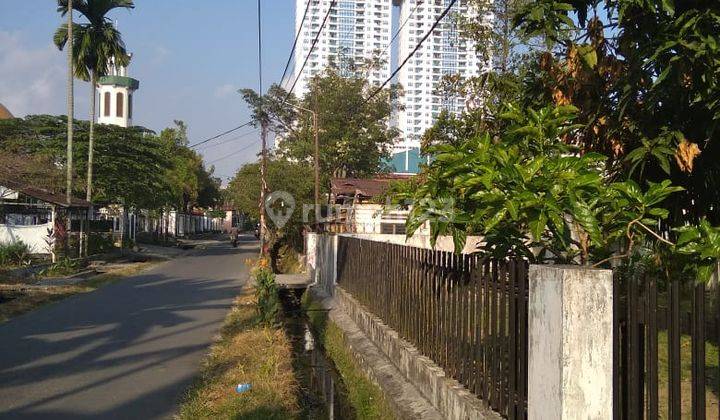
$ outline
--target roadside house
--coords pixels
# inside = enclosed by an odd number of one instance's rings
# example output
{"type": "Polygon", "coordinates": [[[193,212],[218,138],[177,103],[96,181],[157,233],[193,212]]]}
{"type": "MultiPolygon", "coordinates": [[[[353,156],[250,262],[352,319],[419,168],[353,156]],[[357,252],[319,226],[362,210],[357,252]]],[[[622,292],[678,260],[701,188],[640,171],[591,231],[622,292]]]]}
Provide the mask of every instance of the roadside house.
{"type": "Polygon", "coordinates": [[[405,224],[409,211],[391,208],[382,199],[384,195],[393,182],[410,179],[412,175],[401,175],[395,174],[363,179],[357,178],[332,178],[331,183],[331,202],[334,206],[329,221],[325,224],[328,230],[336,232],[393,234],[405,234],[405,224]]]}
{"type": "Polygon", "coordinates": [[[79,231],[80,221],[86,220],[91,203],[81,199],[74,198],[68,204],[64,195],[51,192],[43,189],[26,186],[16,181],[0,180],[0,243],[13,243],[21,241],[30,247],[32,253],[39,254],[52,254],[52,244],[58,239],[69,238],[79,233],[72,230],[79,231]],[[65,218],[70,220],[70,226],[66,226],[65,218]]]}

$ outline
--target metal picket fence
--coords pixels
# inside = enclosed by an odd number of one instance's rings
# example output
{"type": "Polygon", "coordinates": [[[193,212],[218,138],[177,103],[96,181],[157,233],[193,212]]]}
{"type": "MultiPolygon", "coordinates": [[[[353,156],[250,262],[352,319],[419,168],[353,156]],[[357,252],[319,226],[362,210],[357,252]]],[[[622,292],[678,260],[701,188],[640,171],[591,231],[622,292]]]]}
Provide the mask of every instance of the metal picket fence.
{"type": "Polygon", "coordinates": [[[691,418],[695,420],[720,419],[720,369],[720,358],[718,350],[720,343],[720,288],[708,289],[705,284],[683,285],[677,279],[665,284],[652,277],[635,280],[620,279],[616,276],[614,289],[614,416],[616,420],[654,419],[663,418],[672,419],[691,418]]]}
{"type": "Polygon", "coordinates": [[[420,351],[444,369],[447,375],[455,379],[488,404],[493,410],[510,419],[527,419],[528,301],[527,262],[515,259],[499,260],[483,259],[476,255],[460,254],[341,236],[338,243],[337,272],[338,285],[350,294],[420,351]]]}

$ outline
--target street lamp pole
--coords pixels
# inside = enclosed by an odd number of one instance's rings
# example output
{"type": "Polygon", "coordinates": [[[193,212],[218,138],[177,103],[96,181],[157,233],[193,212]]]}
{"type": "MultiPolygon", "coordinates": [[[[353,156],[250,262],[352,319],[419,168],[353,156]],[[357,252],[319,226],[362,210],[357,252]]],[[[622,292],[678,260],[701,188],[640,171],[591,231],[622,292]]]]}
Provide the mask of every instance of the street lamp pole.
{"type": "Polygon", "coordinates": [[[320,173],[319,164],[319,133],[317,113],[315,111],[284,101],[283,103],[294,108],[311,113],[313,118],[314,147],[314,196],[316,212],[320,202],[320,182],[319,171],[320,173]]]}

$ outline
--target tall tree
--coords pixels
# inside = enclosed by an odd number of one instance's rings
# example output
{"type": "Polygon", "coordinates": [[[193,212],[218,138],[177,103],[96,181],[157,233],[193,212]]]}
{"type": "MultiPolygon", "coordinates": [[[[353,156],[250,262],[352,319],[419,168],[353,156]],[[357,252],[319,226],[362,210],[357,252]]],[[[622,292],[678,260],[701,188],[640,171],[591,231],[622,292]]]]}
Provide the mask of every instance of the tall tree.
{"type": "Polygon", "coordinates": [[[66,25],[66,30],[67,38],[71,41],[68,43],[67,56],[68,73],[67,78],[67,134],[66,171],[66,201],[70,205],[72,194],[72,184],[73,172],[72,168],[73,142],[74,101],[73,70],[73,46],[75,42],[73,35],[73,4],[72,0],[68,0],[66,10],[68,22],[66,25]]]}
{"type": "Polygon", "coordinates": [[[598,151],[614,158],[612,168],[618,176],[629,176],[642,183],[668,178],[686,190],[673,196],[667,206],[675,223],[694,222],[704,217],[720,224],[720,164],[717,158],[720,147],[720,3],[715,0],[680,1],[602,0],[539,0],[530,3],[515,17],[518,26],[526,35],[543,37],[547,44],[546,51],[537,61],[537,70],[528,82],[545,102],[576,106],[580,111],[578,121],[585,127],[570,139],[587,151],[598,151]]]}
{"type": "Polygon", "coordinates": [[[313,77],[310,82],[308,92],[299,101],[275,84],[262,98],[251,90],[242,90],[247,103],[255,110],[255,120],[265,118],[282,140],[278,149],[278,156],[305,163],[312,162],[315,154],[313,118],[310,113],[301,113],[294,105],[316,112],[319,126],[319,151],[320,171],[323,184],[327,186],[331,177],[361,177],[383,172],[391,147],[400,133],[389,124],[392,113],[400,108],[397,87],[386,89],[371,97],[374,88],[365,78],[358,76],[343,77],[336,69],[331,68],[313,77]]]}
{"type": "MultiPolygon", "coordinates": [[[[392,113],[400,108],[397,87],[382,90],[377,95],[370,97],[375,88],[362,76],[343,77],[336,69],[330,69],[310,79],[308,92],[303,98],[301,104],[304,108],[316,110],[318,117],[320,153],[320,166],[326,185],[331,177],[363,177],[383,171],[392,146],[400,132],[389,124],[392,113]]],[[[280,153],[288,158],[311,161],[314,153],[313,128],[311,115],[297,119],[297,128],[287,136],[286,140],[280,143],[280,153]]]]}
{"type": "MultiPolygon", "coordinates": [[[[159,135],[142,127],[135,126],[126,128],[113,125],[98,125],[95,130],[97,155],[94,196],[98,204],[122,204],[129,208],[156,210],[171,208],[186,211],[196,207],[207,208],[216,206],[220,199],[220,180],[213,175],[213,168],[205,169],[201,156],[187,146],[185,124],[177,120],[175,127],[166,129],[159,135]]],[[[64,190],[61,185],[64,178],[56,163],[62,161],[65,145],[66,122],[64,116],[35,115],[26,117],[0,121],[0,179],[11,179],[22,184],[59,192],[64,190]]],[[[89,141],[89,121],[75,121],[75,147],[78,158],[75,163],[78,172],[86,172],[89,141]]],[[[86,187],[77,179],[73,181],[75,195],[86,187]]]]}
{"type": "MultiPolygon", "coordinates": [[[[281,226],[276,225],[276,221],[271,219],[270,228],[273,237],[281,236],[285,238],[287,242],[296,246],[302,243],[303,218],[313,218],[312,214],[303,214],[306,208],[313,204],[313,171],[311,166],[301,162],[292,162],[272,157],[268,160],[267,185],[269,192],[276,192],[281,191],[289,193],[295,201],[294,210],[285,224],[281,226]]],[[[258,206],[261,182],[258,162],[244,164],[229,183],[227,188],[228,196],[234,207],[252,218],[258,220],[260,213],[258,206]]]]}
{"type": "MultiPolygon", "coordinates": [[[[74,9],[80,12],[89,22],[82,24],[73,24],[69,31],[68,25],[62,25],[56,32],[54,36],[54,42],[57,47],[62,50],[71,36],[76,47],[68,51],[74,66],[74,76],[82,80],[90,82],[90,123],[88,157],[86,199],[90,202],[92,198],[94,151],[94,127],[96,111],[97,83],[98,78],[107,75],[111,65],[122,66],[127,66],[130,59],[120,33],[115,27],[107,16],[111,10],[120,8],[129,9],[134,8],[133,0],[74,0],[74,9]]],[[[70,10],[70,0],[58,0],[58,11],[64,15],[70,10]]]]}

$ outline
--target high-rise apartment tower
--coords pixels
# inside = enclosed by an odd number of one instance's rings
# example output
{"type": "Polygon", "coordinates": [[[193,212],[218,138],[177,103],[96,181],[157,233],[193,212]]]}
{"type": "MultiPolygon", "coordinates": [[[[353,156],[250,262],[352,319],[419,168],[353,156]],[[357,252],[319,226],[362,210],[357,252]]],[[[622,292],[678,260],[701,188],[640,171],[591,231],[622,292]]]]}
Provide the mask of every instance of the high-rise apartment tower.
{"type": "Polygon", "coordinates": [[[293,92],[300,97],[307,91],[309,81],[313,76],[331,65],[337,66],[341,74],[353,75],[366,59],[380,58],[383,65],[366,74],[371,82],[383,82],[391,73],[390,50],[387,46],[391,37],[392,25],[392,0],[338,0],[328,16],[328,20],[302,73],[298,74],[333,0],[300,0],[296,0],[295,32],[299,30],[307,5],[309,10],[299,35],[295,59],[294,73],[291,80],[283,81],[283,85],[288,89],[297,77],[297,84],[293,92]]]}
{"type": "MultiPolygon", "coordinates": [[[[400,62],[407,57],[453,0],[338,0],[330,12],[328,20],[303,71],[298,73],[333,0],[296,0],[295,31],[301,28],[295,58],[294,74],[282,83],[287,89],[298,78],[294,93],[300,97],[306,92],[309,79],[332,64],[344,75],[359,75],[356,66],[366,59],[379,58],[384,65],[366,74],[371,83],[383,83],[400,62]],[[394,47],[389,45],[394,32],[403,25],[394,47]],[[393,6],[399,6],[398,20],[393,25],[393,6]],[[304,24],[302,20],[308,4],[309,9],[304,24]]],[[[480,59],[473,42],[462,37],[457,26],[457,15],[470,16],[475,14],[467,0],[457,0],[450,11],[399,73],[397,80],[404,89],[403,104],[406,108],[393,120],[403,134],[395,149],[398,153],[414,149],[416,156],[422,134],[431,127],[443,109],[458,114],[469,105],[467,98],[444,94],[438,89],[444,76],[456,74],[466,78],[478,75],[487,64],[480,59]]],[[[398,161],[410,161],[407,157],[398,161]]]]}
{"type": "MultiPolygon", "coordinates": [[[[457,15],[467,16],[474,13],[466,0],[458,0],[442,21],[398,74],[399,82],[404,88],[404,101],[405,109],[398,117],[398,125],[403,134],[403,140],[395,146],[399,150],[419,147],[419,139],[425,131],[432,126],[442,110],[458,114],[468,107],[468,98],[444,94],[438,89],[444,76],[457,74],[464,78],[479,75],[482,65],[473,42],[462,37],[457,26],[457,15]]],[[[399,37],[399,60],[406,58],[428,31],[441,13],[447,8],[452,0],[395,0],[401,4],[400,13],[400,22],[405,22],[399,37]]]]}

